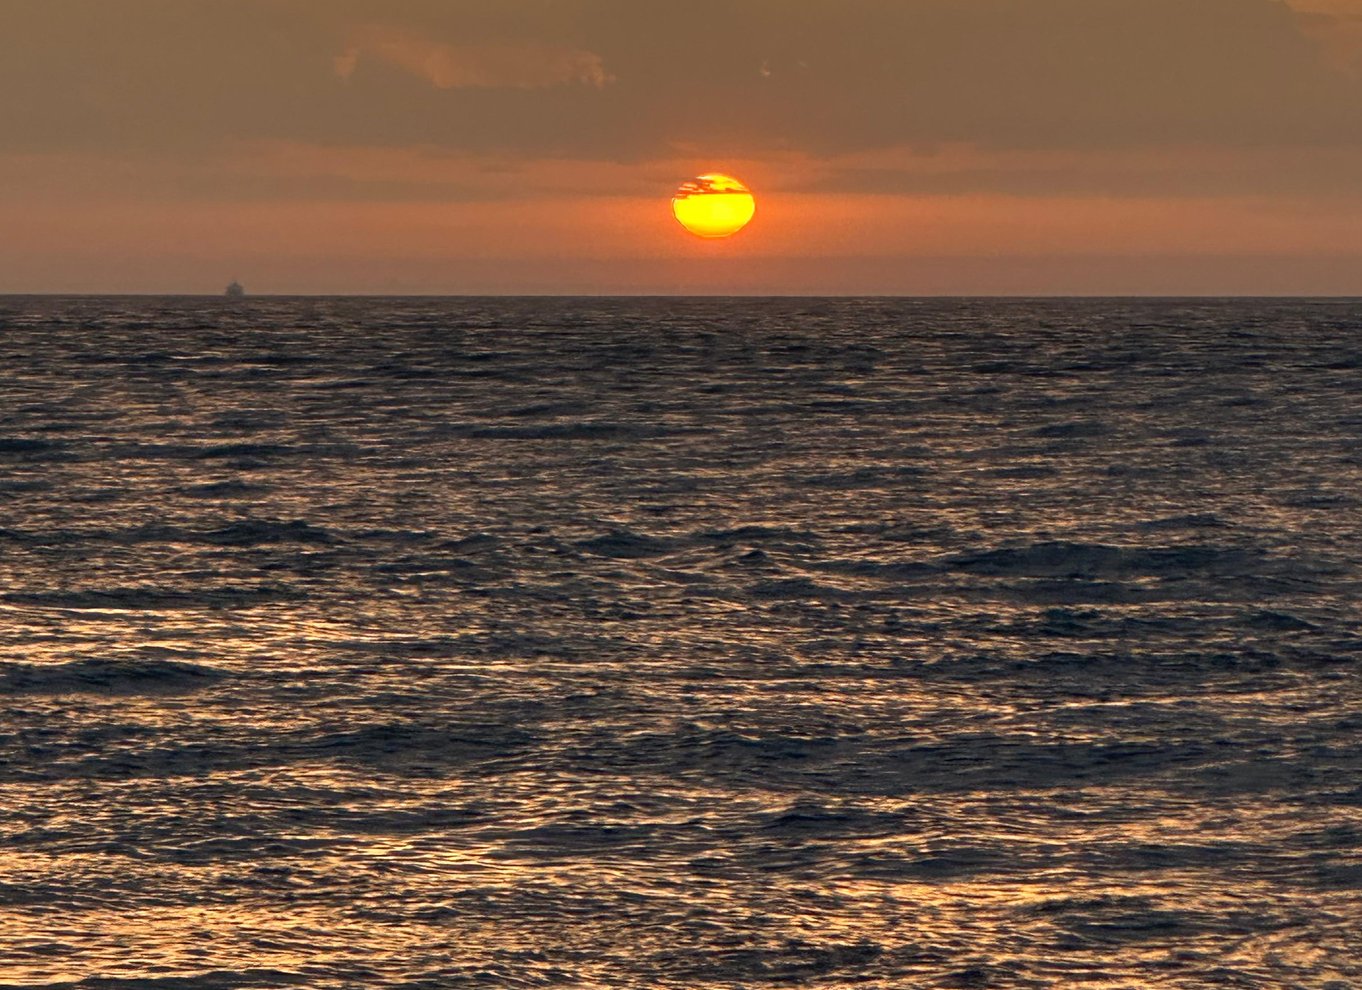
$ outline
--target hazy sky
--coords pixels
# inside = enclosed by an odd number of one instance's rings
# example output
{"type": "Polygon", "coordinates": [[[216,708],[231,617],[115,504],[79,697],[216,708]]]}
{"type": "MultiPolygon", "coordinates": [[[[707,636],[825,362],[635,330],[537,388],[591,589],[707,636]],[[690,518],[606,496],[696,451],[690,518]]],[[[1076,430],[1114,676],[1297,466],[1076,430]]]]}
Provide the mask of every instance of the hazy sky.
{"type": "Polygon", "coordinates": [[[701,0],[665,4],[651,0],[0,0],[0,291],[218,291],[232,277],[256,292],[1362,293],[1362,0],[701,0]],[[735,173],[758,193],[758,220],[729,242],[689,238],[670,218],[669,195],[682,180],[709,169],[735,173]]]}

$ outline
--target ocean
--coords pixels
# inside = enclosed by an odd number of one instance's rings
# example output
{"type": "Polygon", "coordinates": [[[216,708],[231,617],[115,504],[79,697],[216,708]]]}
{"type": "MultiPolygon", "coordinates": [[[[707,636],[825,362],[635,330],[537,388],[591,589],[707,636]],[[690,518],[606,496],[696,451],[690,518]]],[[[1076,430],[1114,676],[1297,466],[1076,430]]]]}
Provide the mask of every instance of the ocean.
{"type": "Polygon", "coordinates": [[[1313,988],[1362,988],[1362,302],[1342,300],[354,299],[0,298],[0,987],[97,990],[247,988],[1313,988]]]}

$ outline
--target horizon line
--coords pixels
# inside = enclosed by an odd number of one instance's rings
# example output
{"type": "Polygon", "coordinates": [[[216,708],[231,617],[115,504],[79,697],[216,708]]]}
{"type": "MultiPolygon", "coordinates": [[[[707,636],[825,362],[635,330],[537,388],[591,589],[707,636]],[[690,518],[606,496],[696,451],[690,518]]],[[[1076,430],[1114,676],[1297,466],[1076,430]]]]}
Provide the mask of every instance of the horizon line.
{"type": "Polygon", "coordinates": [[[0,299],[32,299],[167,298],[206,300],[215,299],[242,306],[253,300],[315,299],[859,299],[936,300],[959,299],[1046,300],[1362,300],[1362,293],[1153,293],[1002,293],[990,292],[968,293],[743,293],[573,292],[444,292],[372,293],[356,292],[250,293],[237,298],[220,293],[170,292],[40,291],[0,291],[0,299]]]}

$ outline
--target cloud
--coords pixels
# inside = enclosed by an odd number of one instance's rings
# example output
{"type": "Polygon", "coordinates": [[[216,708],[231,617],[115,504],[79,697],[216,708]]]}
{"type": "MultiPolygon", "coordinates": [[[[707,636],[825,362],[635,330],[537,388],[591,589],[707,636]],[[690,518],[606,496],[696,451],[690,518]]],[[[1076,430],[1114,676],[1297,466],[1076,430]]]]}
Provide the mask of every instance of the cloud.
{"type": "Polygon", "coordinates": [[[255,141],[350,147],[426,147],[459,154],[640,162],[694,155],[717,167],[725,161],[790,153],[821,157],[900,147],[1093,151],[1202,145],[1224,148],[1362,146],[1362,79],[1337,70],[1339,55],[1325,55],[1321,31],[1338,40],[1361,2],[1335,0],[1139,0],[687,0],[683,11],[637,0],[233,0],[232,4],[186,4],[181,0],[6,0],[7,29],[0,36],[0,133],[8,149],[191,152],[255,141]]]}
{"type": "Polygon", "coordinates": [[[1288,4],[1296,13],[1302,34],[1314,41],[1330,64],[1356,77],[1362,77],[1362,0],[1288,0],[1288,4]]]}
{"type": "Polygon", "coordinates": [[[1339,15],[1362,14],[1362,0],[1285,0],[1286,5],[1298,13],[1339,15]]]}
{"type": "Polygon", "coordinates": [[[605,68],[599,55],[577,48],[545,43],[455,45],[439,42],[399,27],[370,24],[354,30],[350,47],[333,61],[338,77],[352,79],[363,58],[372,57],[413,74],[441,90],[476,88],[505,88],[531,90],[574,84],[600,89],[614,81],[605,68]]]}

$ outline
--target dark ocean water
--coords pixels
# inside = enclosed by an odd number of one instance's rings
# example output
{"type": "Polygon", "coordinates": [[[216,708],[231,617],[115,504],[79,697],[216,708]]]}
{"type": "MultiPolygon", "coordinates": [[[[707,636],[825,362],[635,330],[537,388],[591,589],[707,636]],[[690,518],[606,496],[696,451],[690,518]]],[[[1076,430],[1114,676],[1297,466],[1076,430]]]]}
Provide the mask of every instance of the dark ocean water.
{"type": "Polygon", "coordinates": [[[259,300],[0,298],[0,986],[106,988],[1272,987],[1362,988],[1362,303],[1277,301],[259,300]]]}

